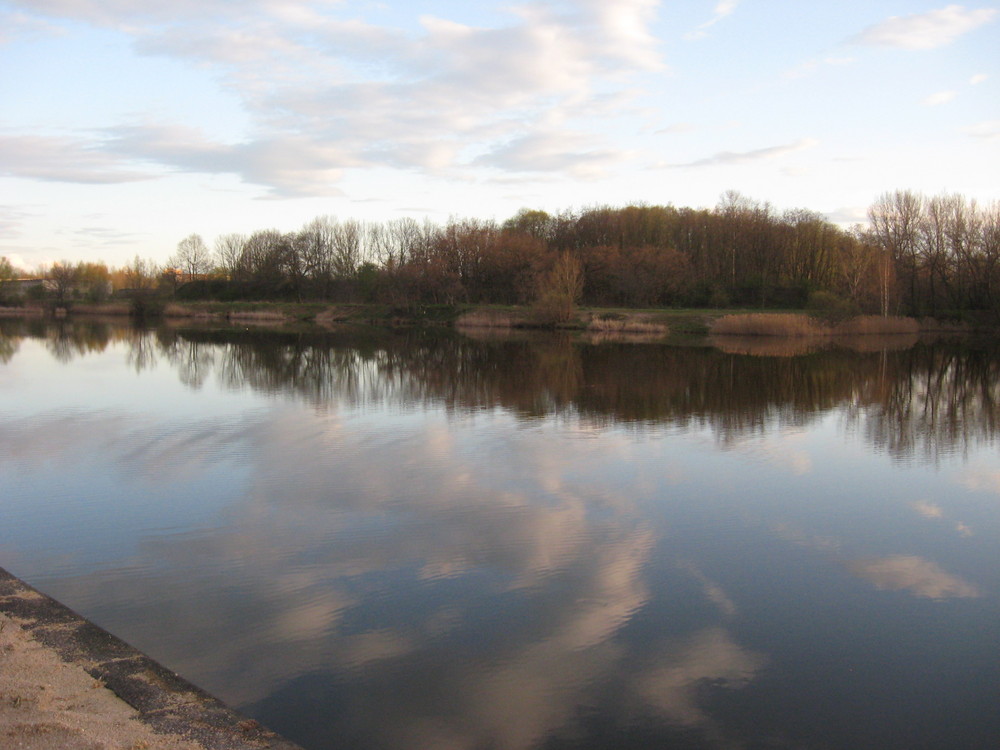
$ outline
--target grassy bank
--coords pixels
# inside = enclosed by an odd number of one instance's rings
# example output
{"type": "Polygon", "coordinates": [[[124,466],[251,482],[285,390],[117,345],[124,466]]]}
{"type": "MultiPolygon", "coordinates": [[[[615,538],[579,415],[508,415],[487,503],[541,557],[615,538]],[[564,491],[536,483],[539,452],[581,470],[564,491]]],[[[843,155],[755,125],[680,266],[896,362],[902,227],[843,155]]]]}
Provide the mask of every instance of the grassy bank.
{"type": "MultiPolygon", "coordinates": [[[[744,309],[671,309],[581,308],[569,319],[558,324],[557,328],[594,337],[620,336],[656,340],[669,336],[671,341],[695,340],[707,335],[796,338],[809,337],[914,334],[921,332],[965,333],[995,331],[994,327],[895,317],[861,316],[834,323],[798,311],[750,312],[744,309]]],[[[348,325],[391,327],[424,326],[451,326],[468,331],[552,328],[529,306],[428,305],[396,306],[381,304],[344,304],[268,302],[181,302],[150,299],[144,310],[146,319],[266,326],[315,325],[326,328],[348,325]]],[[[98,304],[76,302],[64,309],[47,303],[0,309],[0,316],[65,315],[127,317],[136,311],[128,301],[117,300],[98,304]]]]}

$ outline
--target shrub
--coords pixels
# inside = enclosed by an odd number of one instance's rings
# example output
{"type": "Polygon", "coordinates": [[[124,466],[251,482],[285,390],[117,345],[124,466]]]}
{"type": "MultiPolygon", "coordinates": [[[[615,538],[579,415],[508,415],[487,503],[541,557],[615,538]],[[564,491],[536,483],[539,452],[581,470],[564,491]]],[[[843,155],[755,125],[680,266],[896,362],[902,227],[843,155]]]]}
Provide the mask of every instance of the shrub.
{"type": "Polygon", "coordinates": [[[829,322],[837,322],[844,321],[858,314],[859,308],[853,301],[842,298],[828,291],[819,290],[810,294],[805,308],[817,317],[829,322]]]}

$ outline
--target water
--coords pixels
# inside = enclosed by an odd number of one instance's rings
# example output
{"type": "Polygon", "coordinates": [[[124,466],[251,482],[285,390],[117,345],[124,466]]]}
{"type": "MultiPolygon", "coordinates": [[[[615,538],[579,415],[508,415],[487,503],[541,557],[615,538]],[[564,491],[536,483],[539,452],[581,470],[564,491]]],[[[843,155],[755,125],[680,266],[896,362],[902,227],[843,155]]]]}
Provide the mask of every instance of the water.
{"type": "Polygon", "coordinates": [[[0,320],[0,564],[226,701],[308,748],[992,748],[1000,745],[1000,349],[985,343],[864,342],[860,347],[792,351],[728,342],[724,348],[576,342],[559,336],[479,339],[444,333],[278,333],[186,327],[143,332],[104,323],[0,320]]]}

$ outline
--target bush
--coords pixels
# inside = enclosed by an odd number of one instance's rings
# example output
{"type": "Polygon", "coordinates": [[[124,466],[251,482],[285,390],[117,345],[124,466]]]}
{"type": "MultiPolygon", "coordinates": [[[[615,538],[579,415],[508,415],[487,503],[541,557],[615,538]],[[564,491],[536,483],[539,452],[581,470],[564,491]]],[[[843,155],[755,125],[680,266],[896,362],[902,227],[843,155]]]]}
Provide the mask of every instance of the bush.
{"type": "Polygon", "coordinates": [[[860,312],[857,304],[850,300],[844,299],[828,291],[821,290],[810,293],[806,309],[815,316],[831,323],[844,321],[856,315],[860,312]]]}

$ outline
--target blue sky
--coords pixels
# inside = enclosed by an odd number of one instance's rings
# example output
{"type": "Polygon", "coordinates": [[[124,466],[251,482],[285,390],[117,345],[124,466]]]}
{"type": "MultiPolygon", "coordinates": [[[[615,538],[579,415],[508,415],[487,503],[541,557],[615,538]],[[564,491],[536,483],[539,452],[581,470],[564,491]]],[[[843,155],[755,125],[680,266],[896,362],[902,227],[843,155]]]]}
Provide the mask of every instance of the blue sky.
{"type": "Polygon", "coordinates": [[[915,0],[815,3],[787,0],[546,0],[498,2],[398,2],[246,0],[0,0],[0,253],[28,268],[60,259],[125,263],[137,254],[162,263],[192,231],[212,242],[218,234],[273,228],[291,232],[318,215],[377,220],[409,216],[445,221],[450,215],[505,219],[522,207],[557,210],[638,202],[710,207],[730,188],[783,209],[804,206],[842,224],[863,220],[867,206],[883,191],[957,192],[984,202],[1000,200],[1000,2],[953,4],[915,0]]]}

